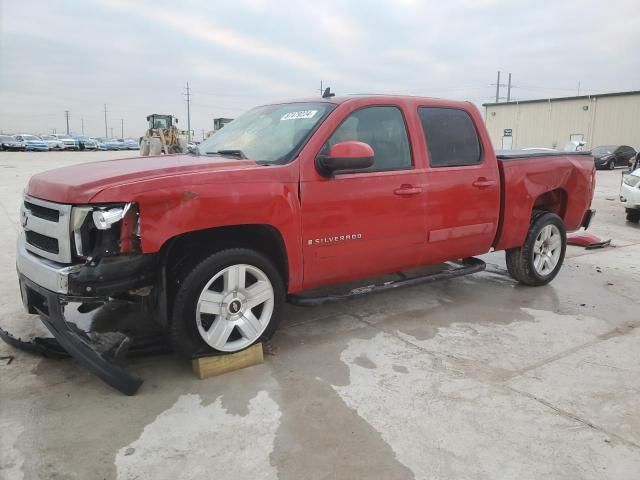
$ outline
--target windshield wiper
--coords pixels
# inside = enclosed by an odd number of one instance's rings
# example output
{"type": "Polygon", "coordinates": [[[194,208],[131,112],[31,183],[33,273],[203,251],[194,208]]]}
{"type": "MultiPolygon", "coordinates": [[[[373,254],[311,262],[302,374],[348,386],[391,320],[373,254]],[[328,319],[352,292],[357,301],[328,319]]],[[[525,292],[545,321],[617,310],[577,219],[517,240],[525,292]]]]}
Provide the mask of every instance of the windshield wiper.
{"type": "Polygon", "coordinates": [[[218,155],[223,155],[234,156],[238,157],[242,159],[247,159],[246,155],[244,154],[242,150],[238,149],[222,149],[224,150],[220,150],[211,152],[206,152],[207,155],[217,154],[218,155]]]}

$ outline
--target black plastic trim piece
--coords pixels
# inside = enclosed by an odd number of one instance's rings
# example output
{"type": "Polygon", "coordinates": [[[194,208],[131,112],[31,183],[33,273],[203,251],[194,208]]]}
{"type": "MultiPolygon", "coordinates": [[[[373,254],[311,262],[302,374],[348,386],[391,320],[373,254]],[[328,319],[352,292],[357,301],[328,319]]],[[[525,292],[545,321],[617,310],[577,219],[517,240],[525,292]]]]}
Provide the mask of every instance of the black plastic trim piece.
{"type": "Polygon", "coordinates": [[[592,220],[596,213],[597,212],[593,209],[588,209],[583,219],[582,224],[582,225],[586,231],[587,230],[592,220]]]}
{"type": "Polygon", "coordinates": [[[79,271],[69,274],[69,292],[74,295],[91,296],[114,296],[137,288],[155,285],[159,271],[160,259],[159,254],[146,254],[144,255],[122,255],[92,260],[88,260],[79,271]]]}

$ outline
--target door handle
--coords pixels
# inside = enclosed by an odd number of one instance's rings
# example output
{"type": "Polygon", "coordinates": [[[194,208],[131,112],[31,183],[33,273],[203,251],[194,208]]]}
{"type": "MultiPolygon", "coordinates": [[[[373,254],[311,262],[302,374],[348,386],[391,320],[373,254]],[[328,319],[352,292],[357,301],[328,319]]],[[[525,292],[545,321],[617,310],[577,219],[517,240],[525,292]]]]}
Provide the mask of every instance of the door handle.
{"type": "Polygon", "coordinates": [[[477,188],[482,189],[493,186],[497,183],[493,180],[489,180],[484,177],[479,177],[478,179],[473,182],[472,181],[472,186],[477,188]]]}
{"type": "Polygon", "coordinates": [[[422,192],[422,188],[421,187],[417,187],[412,185],[405,184],[394,190],[394,194],[400,196],[410,196],[418,194],[422,192]]]}

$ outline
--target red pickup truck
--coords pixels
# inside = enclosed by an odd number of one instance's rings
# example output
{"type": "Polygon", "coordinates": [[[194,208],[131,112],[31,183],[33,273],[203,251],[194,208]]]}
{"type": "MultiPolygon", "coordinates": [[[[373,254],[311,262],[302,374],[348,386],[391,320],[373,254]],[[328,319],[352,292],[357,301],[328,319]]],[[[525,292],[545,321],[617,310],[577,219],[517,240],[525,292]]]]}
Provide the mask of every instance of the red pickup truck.
{"type": "MultiPolygon", "coordinates": [[[[239,351],[274,334],[285,301],[305,305],[352,297],[375,291],[481,271],[484,262],[472,257],[494,250],[505,250],[508,272],[525,285],[543,285],[555,278],[564,259],[567,231],[587,228],[594,211],[589,209],[594,189],[594,162],[588,153],[513,153],[496,156],[479,112],[471,103],[405,96],[355,96],[342,98],[312,99],[262,106],[250,110],[206,140],[192,154],[123,159],[66,167],[33,176],[27,186],[22,207],[22,234],[18,245],[17,264],[23,300],[30,313],[38,313],[63,348],[110,384],[132,395],[142,382],[108,361],[110,353],[95,345],[92,337],[65,320],[64,308],[71,302],[81,302],[86,311],[114,298],[144,303],[169,333],[175,349],[186,356],[239,351]],[[449,261],[448,268],[431,275],[359,288],[342,294],[313,296],[307,292],[319,287],[449,261]]],[[[110,350],[123,348],[124,339],[110,350]]]]}

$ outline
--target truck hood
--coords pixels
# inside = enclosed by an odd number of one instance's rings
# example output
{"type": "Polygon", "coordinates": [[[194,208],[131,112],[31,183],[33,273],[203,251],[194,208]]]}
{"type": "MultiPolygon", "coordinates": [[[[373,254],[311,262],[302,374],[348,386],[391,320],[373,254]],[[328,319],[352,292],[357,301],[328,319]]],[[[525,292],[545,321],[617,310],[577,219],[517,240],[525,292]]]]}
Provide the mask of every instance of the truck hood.
{"type": "Polygon", "coordinates": [[[79,204],[88,203],[98,193],[108,188],[169,176],[176,176],[195,173],[209,173],[217,171],[241,170],[255,168],[261,168],[254,161],[221,157],[185,155],[164,155],[166,156],[136,157],[81,164],[47,171],[33,176],[29,181],[26,193],[34,197],[54,202],[68,204],[79,204]]]}

